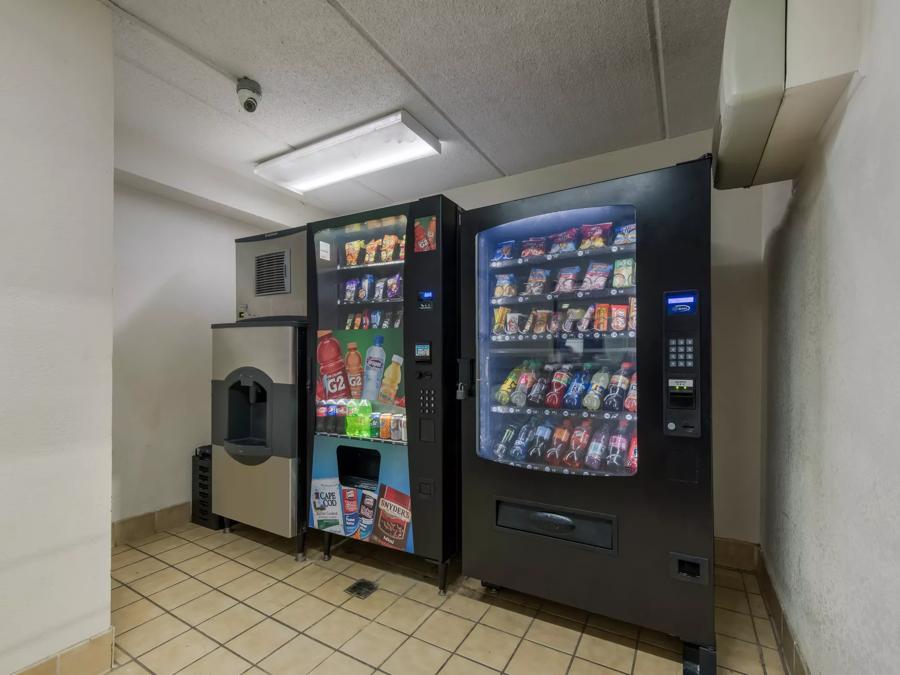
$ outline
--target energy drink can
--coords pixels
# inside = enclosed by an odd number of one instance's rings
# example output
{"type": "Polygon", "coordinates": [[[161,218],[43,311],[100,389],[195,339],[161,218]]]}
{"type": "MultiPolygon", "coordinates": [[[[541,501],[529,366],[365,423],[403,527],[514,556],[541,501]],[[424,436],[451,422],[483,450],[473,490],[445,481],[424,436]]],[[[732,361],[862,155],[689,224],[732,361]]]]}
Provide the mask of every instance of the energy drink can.
{"type": "Polygon", "coordinates": [[[391,440],[400,442],[401,438],[401,434],[400,425],[404,415],[393,415],[391,421],[391,440]]]}
{"type": "Polygon", "coordinates": [[[407,419],[405,414],[401,418],[400,428],[401,434],[401,441],[405,443],[407,442],[407,419]]]}

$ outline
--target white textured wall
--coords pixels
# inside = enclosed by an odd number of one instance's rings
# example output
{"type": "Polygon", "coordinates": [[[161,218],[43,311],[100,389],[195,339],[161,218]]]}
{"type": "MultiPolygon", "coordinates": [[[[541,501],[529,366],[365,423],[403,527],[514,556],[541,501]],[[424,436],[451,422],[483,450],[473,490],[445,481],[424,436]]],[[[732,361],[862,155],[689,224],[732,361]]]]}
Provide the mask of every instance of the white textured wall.
{"type": "MultiPolygon", "coordinates": [[[[713,429],[715,528],[717,536],[755,542],[760,542],[760,489],[762,397],[764,292],[762,267],[761,188],[712,192],[713,388],[713,429]]],[[[692,134],[447,191],[447,195],[464,208],[470,209],[654,169],[697,158],[711,150],[711,131],[692,134]]]]}
{"type": "Polygon", "coordinates": [[[112,348],[113,56],[109,10],[95,0],[6,0],[0,4],[0,144],[0,365],[0,404],[0,673],[10,673],[109,628],[111,356],[112,348]]]}
{"type": "Polygon", "coordinates": [[[117,183],[115,193],[115,320],[113,375],[113,521],[190,501],[190,457],[195,446],[209,443],[210,413],[211,323],[234,321],[235,299],[234,239],[263,231],[227,217],[117,183]]]}
{"type": "Polygon", "coordinates": [[[897,311],[900,288],[900,132],[896,123],[900,116],[900,41],[900,4],[892,0],[871,0],[860,79],[851,85],[844,109],[837,111],[824,135],[820,149],[799,178],[785,225],[772,236],[767,251],[770,293],[769,390],[765,559],[787,618],[812,674],[898,673],[900,621],[900,526],[900,445],[897,425],[900,407],[900,322],[897,311]]]}

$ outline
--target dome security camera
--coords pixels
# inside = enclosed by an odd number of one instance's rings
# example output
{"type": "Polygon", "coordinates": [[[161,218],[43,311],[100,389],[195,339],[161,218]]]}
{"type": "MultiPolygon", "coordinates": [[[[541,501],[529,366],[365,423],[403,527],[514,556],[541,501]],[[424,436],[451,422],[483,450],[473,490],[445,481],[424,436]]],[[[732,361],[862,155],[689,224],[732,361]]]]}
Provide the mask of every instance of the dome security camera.
{"type": "Polygon", "coordinates": [[[247,112],[251,113],[255,112],[259,104],[262,95],[259,83],[247,77],[242,77],[237,82],[237,93],[241,107],[247,112]]]}

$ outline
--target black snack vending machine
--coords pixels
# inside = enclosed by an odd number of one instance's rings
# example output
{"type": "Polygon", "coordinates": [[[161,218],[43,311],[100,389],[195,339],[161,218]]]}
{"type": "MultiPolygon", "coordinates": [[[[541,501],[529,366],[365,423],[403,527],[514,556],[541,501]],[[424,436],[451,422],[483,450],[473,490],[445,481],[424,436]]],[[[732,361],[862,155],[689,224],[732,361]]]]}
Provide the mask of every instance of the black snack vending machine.
{"type": "Polygon", "coordinates": [[[310,386],[315,386],[311,449],[308,526],[326,533],[326,557],[334,534],[421,556],[439,564],[441,591],[446,585],[447,560],[458,551],[458,423],[455,400],[458,317],[456,243],[458,208],[441,195],[406,204],[314,223],[309,226],[309,269],[312,377],[310,386]]]}
{"type": "Polygon", "coordinates": [[[710,159],[706,158],[625,178],[474,210],[463,214],[460,235],[462,494],[462,572],[492,586],[502,586],[678,636],[686,643],[685,658],[693,672],[715,673],[710,385],[710,159]]]}

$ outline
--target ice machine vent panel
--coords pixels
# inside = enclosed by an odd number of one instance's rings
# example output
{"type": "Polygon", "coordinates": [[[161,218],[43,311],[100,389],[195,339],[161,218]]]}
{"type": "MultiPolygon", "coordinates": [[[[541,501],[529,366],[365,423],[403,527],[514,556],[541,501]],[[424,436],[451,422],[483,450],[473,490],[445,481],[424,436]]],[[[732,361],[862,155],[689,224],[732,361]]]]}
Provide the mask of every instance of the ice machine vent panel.
{"type": "Polygon", "coordinates": [[[289,250],[281,250],[260,255],[255,257],[255,294],[259,296],[286,293],[290,292],[290,263],[289,250]]]}

